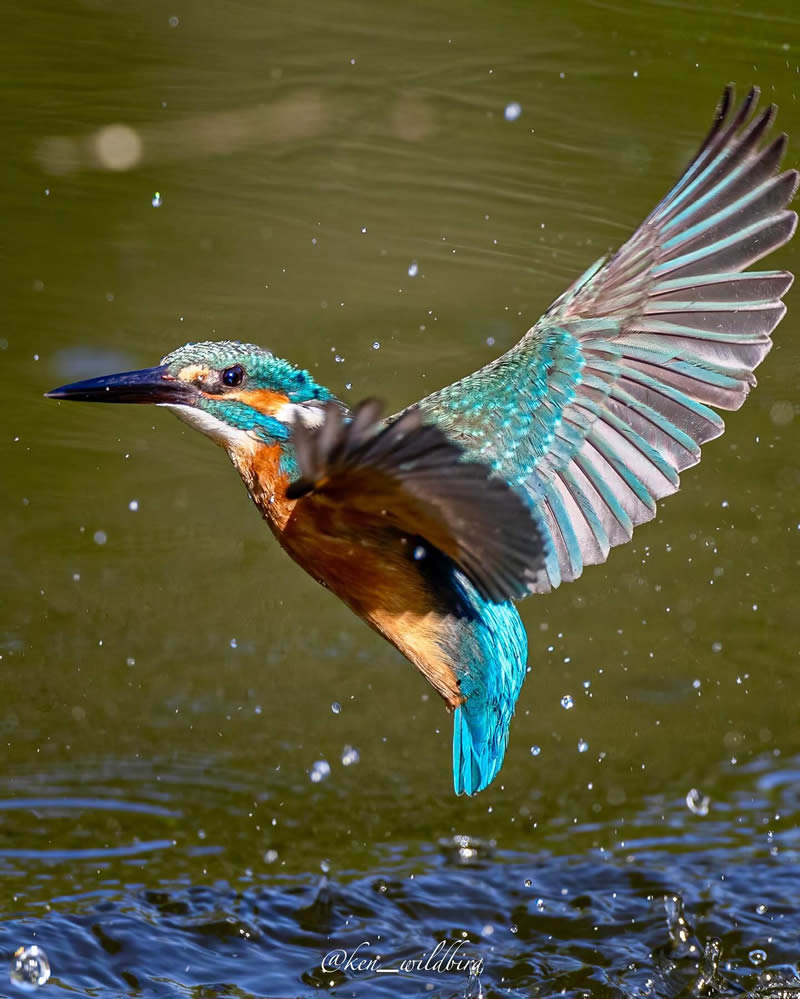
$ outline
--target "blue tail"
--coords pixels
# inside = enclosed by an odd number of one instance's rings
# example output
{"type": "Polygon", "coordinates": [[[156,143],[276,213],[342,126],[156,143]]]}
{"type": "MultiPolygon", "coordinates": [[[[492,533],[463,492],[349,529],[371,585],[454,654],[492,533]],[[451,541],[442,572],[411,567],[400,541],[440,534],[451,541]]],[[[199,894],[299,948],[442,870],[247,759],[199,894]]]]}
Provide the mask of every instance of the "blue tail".
{"type": "Polygon", "coordinates": [[[483,601],[465,580],[457,573],[456,584],[475,613],[474,617],[459,619],[456,625],[460,667],[458,672],[465,703],[455,710],[453,740],[453,773],[455,794],[473,794],[484,789],[494,779],[502,764],[508,740],[510,722],[526,671],[527,659],[527,643],[525,631],[514,605],[510,603],[495,604],[483,601]]]}

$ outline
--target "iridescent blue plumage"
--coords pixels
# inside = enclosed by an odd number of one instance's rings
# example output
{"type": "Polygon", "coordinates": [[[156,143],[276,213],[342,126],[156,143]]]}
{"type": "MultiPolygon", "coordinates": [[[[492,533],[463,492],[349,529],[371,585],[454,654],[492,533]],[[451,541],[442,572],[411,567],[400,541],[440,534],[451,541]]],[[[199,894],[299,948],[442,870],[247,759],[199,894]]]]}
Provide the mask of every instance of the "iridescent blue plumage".
{"type": "Polygon", "coordinates": [[[738,409],[755,381],[753,371],[768,352],[793,275],[782,271],[743,271],[792,237],[798,217],[786,208],[797,187],[797,171],[776,173],[785,150],[786,136],[760,144],[775,115],[774,105],[755,116],[755,88],[731,115],[731,87],[724,94],[710,132],[683,176],[617,253],[590,266],[507,354],[380,425],[374,400],[349,411],[306,373],[257,347],[227,342],[186,345],[164,358],[161,367],[66,386],[52,395],[89,401],[159,402],[225,447],[258,507],[287,552],[417,665],[454,713],[453,776],[456,793],[477,793],[494,779],[504,759],[510,722],[527,667],[526,636],[512,599],[577,578],[586,565],[605,561],[611,548],[630,539],[634,527],[654,517],[657,499],[678,490],[680,473],[700,460],[700,446],[724,431],[716,409],[738,409]]]}
{"type": "Polygon", "coordinates": [[[656,500],[678,489],[678,473],[700,459],[700,445],[723,432],[724,422],[710,407],[738,409],[755,380],[752,372],[771,347],[770,333],[786,310],[780,299],[793,280],[786,271],[739,272],[790,239],[796,224],[796,213],[784,209],[797,187],[796,170],[773,176],[786,144],[783,135],[761,151],[756,143],[774,116],[774,106],[747,122],[758,93],[752,90],[729,124],[726,120],[733,91],[727,89],[710,134],[680,181],[616,255],[593,265],[504,357],[420,402],[426,413],[464,446],[467,454],[490,462],[498,474],[523,488],[544,520],[552,546],[544,589],[579,575],[584,565],[605,560],[610,547],[630,539],[632,528],[654,516],[656,500]]]}
{"type": "Polygon", "coordinates": [[[452,584],[475,614],[450,622],[456,633],[455,649],[460,667],[458,674],[464,703],[455,710],[453,736],[453,780],[456,793],[473,794],[489,785],[501,767],[508,741],[509,726],[527,669],[527,640],[525,630],[514,605],[510,602],[494,603],[482,599],[459,573],[455,573],[452,584]]]}

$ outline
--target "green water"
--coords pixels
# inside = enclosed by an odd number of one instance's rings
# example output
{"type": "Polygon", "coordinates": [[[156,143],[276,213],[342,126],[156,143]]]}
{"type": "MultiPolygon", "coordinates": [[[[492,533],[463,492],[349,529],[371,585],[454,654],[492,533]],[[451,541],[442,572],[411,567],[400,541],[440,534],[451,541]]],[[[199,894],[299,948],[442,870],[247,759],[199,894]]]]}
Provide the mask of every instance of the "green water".
{"type": "MultiPolygon", "coordinates": [[[[288,955],[259,990],[225,957],[211,977],[182,980],[182,936],[173,932],[175,981],[160,994],[145,971],[134,988],[108,946],[77,973],[69,927],[102,921],[102,905],[177,886],[316,885],[323,860],[346,881],[384,877],[388,857],[429,878],[430,899],[410,918],[424,936],[430,921],[455,933],[470,890],[436,877],[437,842],[458,832],[495,841],[502,856],[546,870],[561,857],[628,856],[631,825],[666,864],[684,854],[729,876],[748,860],[714,852],[732,841],[767,853],[766,831],[790,836],[800,821],[798,582],[800,528],[797,388],[800,365],[800,308],[793,293],[752,397],[632,543],[570,585],[522,604],[532,663],[518,706],[505,765],[493,788],[469,801],[451,794],[451,720],[419,674],[279,551],[222,452],[164,412],[136,407],[85,407],[45,402],[41,393],[64,381],[151,364],[185,340],[235,338],[262,344],[300,364],[351,402],[374,393],[398,408],[482,364],[512,344],[578,273],[623,239],[667,189],[704,134],[724,83],[757,84],[778,104],[793,166],[800,134],[800,21],[791,4],[566,3],[254,3],[9,2],[0,34],[3,318],[0,339],[3,419],[0,440],[0,668],[2,672],[0,807],[0,942],[8,951],[40,938],[65,989],[176,995],[203,982],[239,983],[243,994],[311,995],[316,987],[288,955]],[[711,796],[707,820],[681,804],[692,787],[711,796]],[[329,761],[331,775],[316,784],[308,775],[317,760],[329,761]],[[346,745],[358,749],[357,763],[340,763],[346,745]]],[[[789,874],[774,856],[772,870],[741,869],[740,905],[749,912],[789,874]]],[[[525,903],[498,870],[496,924],[525,903]]],[[[518,994],[546,993],[557,972],[534,963],[518,994]]],[[[678,866],[671,889],[693,895],[697,870],[678,866]]],[[[771,257],[768,265],[799,269],[800,242],[771,257]]],[[[788,922],[800,915],[795,879],[781,903],[788,922]]],[[[163,918],[142,908],[125,939],[163,918]]],[[[319,937],[304,942],[309,969],[327,949],[319,937]]],[[[570,924],[560,939],[565,948],[593,933],[570,924]]],[[[502,987],[487,955],[484,985],[502,987]]],[[[756,946],[742,930],[728,948],[756,946]]],[[[725,937],[724,905],[710,930],[725,937]]],[[[406,979],[393,994],[417,994],[406,979]]]]}

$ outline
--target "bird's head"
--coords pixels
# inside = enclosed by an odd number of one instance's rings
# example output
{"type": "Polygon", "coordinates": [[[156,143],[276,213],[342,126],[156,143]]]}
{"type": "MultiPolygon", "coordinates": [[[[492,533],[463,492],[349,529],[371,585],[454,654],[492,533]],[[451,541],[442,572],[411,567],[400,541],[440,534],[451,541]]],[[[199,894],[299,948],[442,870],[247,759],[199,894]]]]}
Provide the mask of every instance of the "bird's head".
{"type": "Polygon", "coordinates": [[[188,343],[167,355],[157,367],[106,376],[66,385],[47,393],[48,398],[93,402],[153,404],[168,407],[183,420],[232,452],[251,449],[258,444],[283,444],[291,438],[292,426],[299,421],[312,426],[322,421],[324,402],[332,398],[329,391],[316,383],[309,373],[292,365],[262,347],[231,341],[188,343]]]}

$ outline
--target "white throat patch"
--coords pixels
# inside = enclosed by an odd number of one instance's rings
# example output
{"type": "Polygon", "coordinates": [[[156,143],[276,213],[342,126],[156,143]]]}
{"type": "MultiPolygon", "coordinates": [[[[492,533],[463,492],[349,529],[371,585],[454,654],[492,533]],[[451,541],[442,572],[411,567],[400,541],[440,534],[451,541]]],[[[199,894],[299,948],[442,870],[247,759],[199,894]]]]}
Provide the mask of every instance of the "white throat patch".
{"type": "Polygon", "coordinates": [[[176,416],[188,425],[204,434],[216,443],[230,451],[253,450],[257,443],[257,438],[249,432],[232,427],[201,409],[193,406],[162,403],[160,405],[171,410],[176,416]]]}

